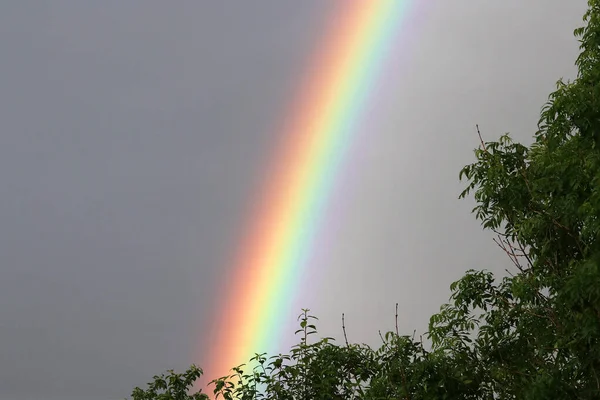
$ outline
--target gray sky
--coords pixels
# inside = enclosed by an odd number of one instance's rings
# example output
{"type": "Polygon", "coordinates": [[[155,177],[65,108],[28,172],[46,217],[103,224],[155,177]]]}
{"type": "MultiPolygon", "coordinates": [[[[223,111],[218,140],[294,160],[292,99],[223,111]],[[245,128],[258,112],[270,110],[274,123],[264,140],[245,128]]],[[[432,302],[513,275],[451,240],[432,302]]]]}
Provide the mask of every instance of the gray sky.
{"type": "MultiPolygon", "coordinates": [[[[266,151],[278,133],[274,128],[292,96],[308,55],[322,36],[325,19],[335,2],[278,0],[164,3],[153,1],[54,2],[14,1],[0,4],[0,398],[10,400],[49,399],[119,399],[167,368],[182,369],[202,356],[192,353],[214,313],[215,287],[243,227],[244,208],[261,177],[266,151]]],[[[577,45],[571,31],[580,25],[586,0],[438,1],[426,5],[396,48],[385,74],[385,84],[378,88],[334,190],[312,262],[300,288],[286,326],[284,344],[291,344],[298,308],[309,307],[320,317],[321,334],[340,337],[340,314],[345,311],[350,340],[377,345],[377,330],[393,329],[394,303],[401,303],[400,327],[406,333],[425,330],[429,316],[448,298],[448,285],[470,267],[501,271],[509,265],[471,215],[472,202],[456,200],[463,185],[457,179],[459,168],[473,160],[472,150],[477,144],[475,122],[489,141],[510,130],[519,140],[530,141],[541,108],[559,76],[573,77],[577,45]]]]}

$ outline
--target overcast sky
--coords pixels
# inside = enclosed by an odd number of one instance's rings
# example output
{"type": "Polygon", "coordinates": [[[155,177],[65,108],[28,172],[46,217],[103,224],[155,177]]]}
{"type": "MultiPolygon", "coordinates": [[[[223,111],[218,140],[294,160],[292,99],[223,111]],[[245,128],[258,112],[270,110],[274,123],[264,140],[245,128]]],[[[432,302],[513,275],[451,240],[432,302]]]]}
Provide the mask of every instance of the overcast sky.
{"type": "MultiPolygon", "coordinates": [[[[192,361],[202,366],[202,356],[193,351],[210,325],[215,305],[215,284],[226,269],[245,219],[243,214],[257,184],[284,105],[289,104],[310,54],[323,36],[326,20],[344,1],[291,0],[167,2],[151,1],[3,1],[0,5],[0,397],[7,400],[120,399],[167,368],[185,369],[192,361]]],[[[501,272],[509,264],[470,213],[473,203],[456,199],[464,183],[457,182],[459,168],[472,161],[477,138],[474,126],[477,122],[489,141],[508,131],[526,143],[533,136],[540,109],[559,77],[573,77],[577,45],[571,31],[580,25],[586,0],[429,1],[413,8],[413,21],[403,30],[386,68],[384,84],[377,88],[335,186],[310,265],[295,297],[293,311],[286,322],[284,343],[291,344],[299,307],[310,307],[320,319],[321,334],[341,337],[340,314],[345,311],[349,340],[377,345],[377,331],[393,329],[394,303],[401,303],[400,330],[424,332],[428,319],[448,297],[448,286],[469,268],[486,268],[501,272]]]]}

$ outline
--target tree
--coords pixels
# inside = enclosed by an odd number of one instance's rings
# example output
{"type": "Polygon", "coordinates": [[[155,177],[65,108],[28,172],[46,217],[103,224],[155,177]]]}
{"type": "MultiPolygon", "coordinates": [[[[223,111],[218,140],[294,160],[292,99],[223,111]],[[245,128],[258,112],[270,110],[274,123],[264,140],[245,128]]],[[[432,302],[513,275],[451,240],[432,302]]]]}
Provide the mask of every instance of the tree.
{"type": "MultiPolygon", "coordinates": [[[[451,287],[451,299],[430,320],[428,335],[432,346],[426,350],[423,340],[393,332],[382,335],[382,346],[376,351],[365,345],[336,345],[330,337],[309,344],[308,337],[317,333],[312,317],[305,309],[300,317],[300,343],[292,348],[290,354],[271,357],[259,353],[250,361],[254,366],[243,365],[233,369],[234,374],[212,381],[215,395],[229,399],[520,399],[599,399],[600,392],[600,0],[589,0],[584,20],[587,25],[574,31],[579,40],[581,52],[576,61],[578,76],[571,83],[560,80],[542,111],[533,145],[515,144],[507,133],[497,141],[484,142],[480,135],[480,148],[475,151],[476,161],[460,170],[459,178],[469,181],[460,198],[473,194],[477,205],[473,211],[483,227],[497,234],[496,242],[514,266],[514,271],[500,280],[485,270],[471,270],[451,287]]],[[[134,400],[179,399],[199,372],[194,370],[183,378],[172,374],[168,385],[164,377],[156,377],[148,391],[134,390],[134,400]],[[156,395],[158,389],[166,390],[168,394],[156,395]]]]}
{"type": "MultiPolygon", "coordinates": [[[[465,378],[465,369],[469,367],[461,360],[454,359],[441,351],[430,353],[424,347],[422,342],[408,336],[401,336],[395,331],[381,336],[382,346],[376,351],[365,345],[349,344],[346,338],[346,345],[335,345],[333,338],[324,338],[312,344],[308,342],[309,335],[317,333],[316,326],[308,322],[317,318],[304,311],[300,316],[300,329],[296,332],[302,335],[300,343],[291,349],[291,354],[271,357],[269,363],[265,355],[257,355],[251,360],[255,367],[243,365],[233,368],[234,374],[213,381],[215,395],[226,400],[275,399],[279,400],[314,399],[348,399],[476,399],[479,392],[477,385],[465,378]]],[[[342,327],[345,335],[345,327],[342,321],[342,327]]]]}
{"type": "Polygon", "coordinates": [[[153,377],[154,380],[148,384],[148,388],[144,390],[138,387],[135,388],[132,393],[132,400],[208,400],[208,396],[200,391],[190,394],[192,388],[195,381],[202,375],[203,371],[193,364],[184,374],[177,374],[172,370],[166,371],[169,373],[153,377]]]}
{"type": "Polygon", "coordinates": [[[600,40],[600,1],[590,0],[584,19],[588,25],[574,31],[580,39],[581,53],[577,59],[578,75],[574,82],[559,81],[542,112],[534,143],[529,147],[513,142],[506,134],[498,142],[482,143],[476,154],[477,161],[462,170],[460,176],[468,179],[469,183],[461,198],[473,191],[477,205],[473,211],[484,227],[498,233],[497,243],[507,253],[518,272],[496,284],[491,273],[471,271],[453,286],[452,302],[431,318],[430,329],[435,346],[455,354],[458,349],[478,367],[472,370],[488,390],[501,398],[537,399],[542,398],[587,399],[600,397],[600,218],[600,40]]]}

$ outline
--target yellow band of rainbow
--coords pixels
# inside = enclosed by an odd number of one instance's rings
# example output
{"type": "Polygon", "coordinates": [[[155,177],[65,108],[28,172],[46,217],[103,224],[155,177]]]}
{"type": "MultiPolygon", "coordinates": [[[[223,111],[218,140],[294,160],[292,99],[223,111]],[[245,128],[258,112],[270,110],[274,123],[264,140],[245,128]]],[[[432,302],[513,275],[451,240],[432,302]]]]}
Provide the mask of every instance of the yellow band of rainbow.
{"type": "Polygon", "coordinates": [[[353,126],[361,111],[409,7],[410,0],[344,0],[331,17],[324,43],[313,57],[298,96],[289,109],[281,134],[282,144],[275,153],[268,179],[260,193],[259,208],[251,217],[243,240],[236,252],[231,276],[227,283],[227,292],[214,304],[220,309],[211,343],[202,343],[208,351],[208,357],[200,363],[209,379],[228,374],[230,368],[246,362],[257,352],[270,352],[277,341],[282,319],[294,317],[286,314],[295,283],[299,278],[322,212],[335,176],[348,144],[352,142],[353,126]]]}

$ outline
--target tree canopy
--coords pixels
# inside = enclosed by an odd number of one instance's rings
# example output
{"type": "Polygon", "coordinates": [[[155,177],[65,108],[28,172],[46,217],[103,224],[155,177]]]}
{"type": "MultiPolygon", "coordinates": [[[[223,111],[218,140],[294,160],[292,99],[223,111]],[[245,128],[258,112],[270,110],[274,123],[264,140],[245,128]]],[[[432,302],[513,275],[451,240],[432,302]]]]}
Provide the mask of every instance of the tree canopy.
{"type": "MultiPolygon", "coordinates": [[[[300,317],[300,342],[289,353],[269,357],[259,353],[247,364],[232,369],[232,375],[211,381],[213,393],[219,398],[230,399],[593,399],[600,398],[600,18],[600,0],[589,0],[583,26],[574,32],[579,39],[581,51],[576,61],[578,73],[574,81],[559,80],[542,111],[533,144],[527,146],[514,142],[507,133],[491,143],[483,140],[475,151],[475,162],[460,170],[459,178],[469,182],[460,198],[473,194],[476,202],[473,212],[485,229],[495,232],[497,242],[512,263],[514,272],[504,277],[496,277],[487,270],[471,270],[451,286],[451,299],[430,320],[427,336],[431,343],[426,347],[422,338],[391,332],[383,335],[381,348],[346,343],[339,345],[331,338],[323,338],[312,343],[308,339],[316,333],[315,318],[305,309],[300,317]]],[[[132,395],[134,400],[207,399],[203,393],[188,394],[193,382],[202,372],[193,365],[184,375],[156,376],[146,391],[136,387],[132,395]]]]}

